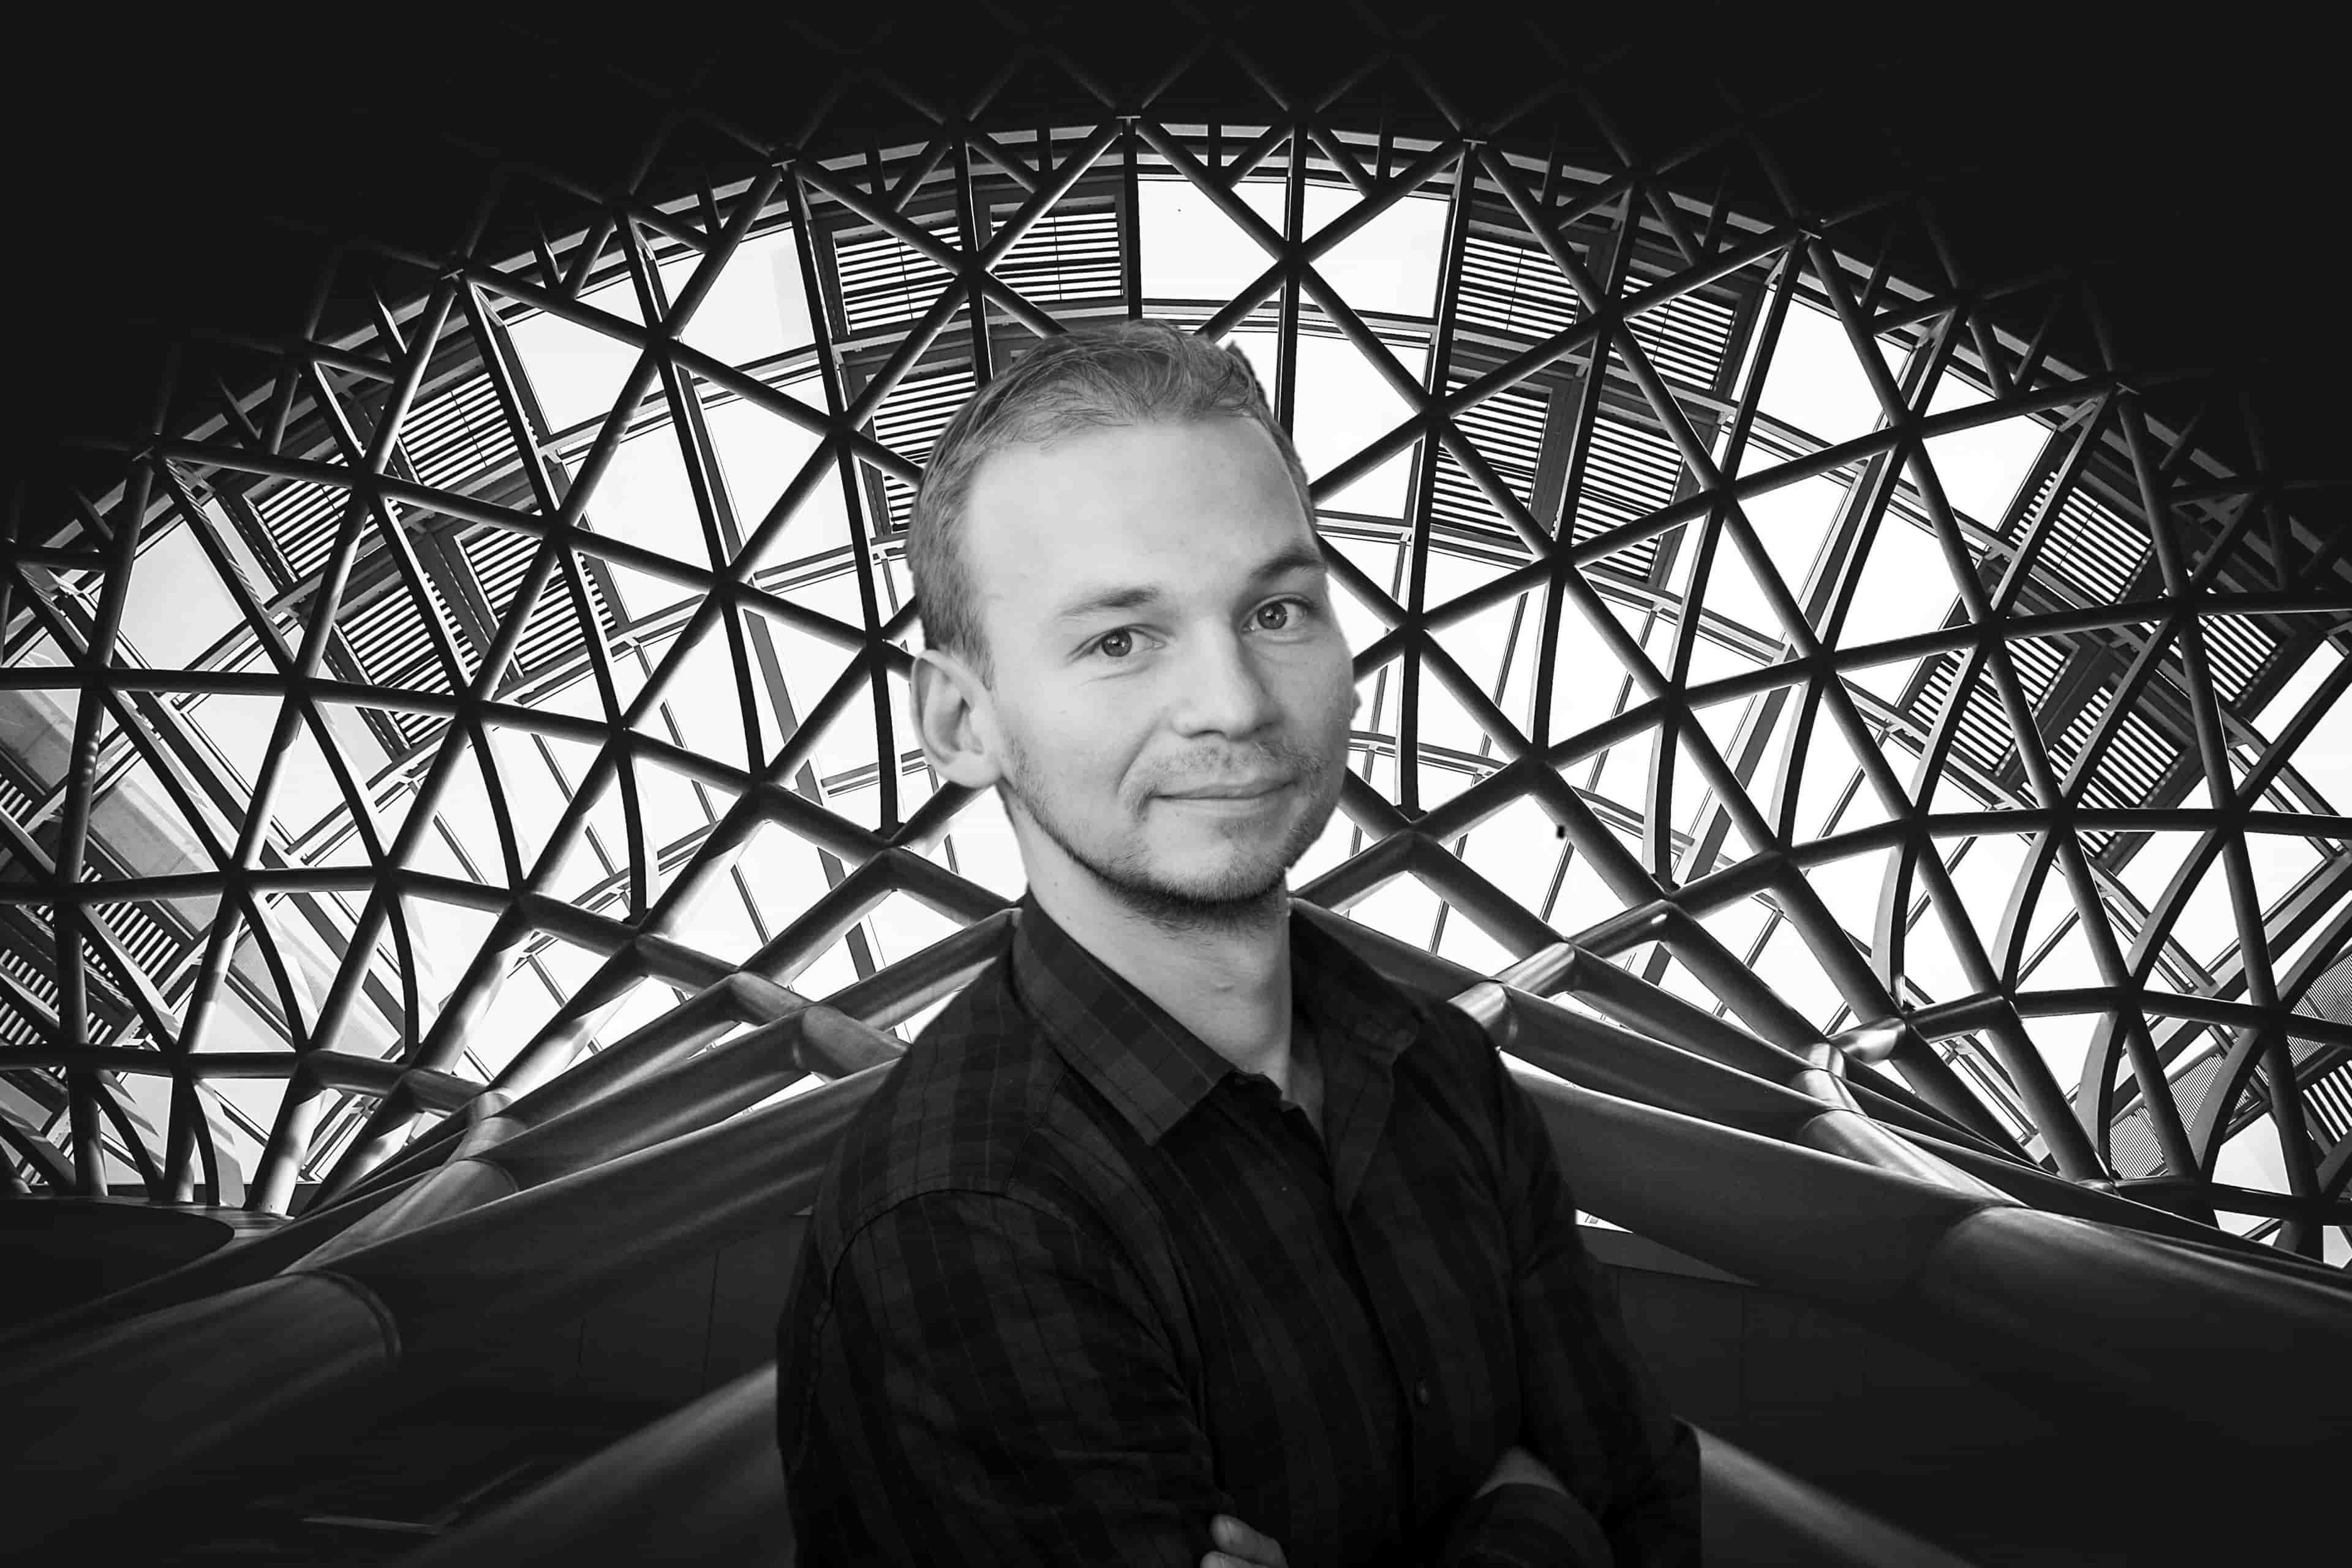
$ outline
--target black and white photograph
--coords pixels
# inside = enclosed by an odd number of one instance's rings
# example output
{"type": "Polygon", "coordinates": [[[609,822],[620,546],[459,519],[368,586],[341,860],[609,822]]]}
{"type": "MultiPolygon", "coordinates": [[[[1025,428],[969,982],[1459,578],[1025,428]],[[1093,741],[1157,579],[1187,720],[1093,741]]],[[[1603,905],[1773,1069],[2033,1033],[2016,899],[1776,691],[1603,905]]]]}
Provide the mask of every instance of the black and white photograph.
{"type": "Polygon", "coordinates": [[[197,1567],[2128,1568],[2336,1561],[2352,1417],[2352,339],[2340,233],[2347,88],[2323,15],[2287,5],[1559,6],[1480,0],[903,0],[614,11],[429,2],[396,10],[75,8],[21,25],[1,115],[13,220],[0,430],[0,1561],[197,1567]]]}

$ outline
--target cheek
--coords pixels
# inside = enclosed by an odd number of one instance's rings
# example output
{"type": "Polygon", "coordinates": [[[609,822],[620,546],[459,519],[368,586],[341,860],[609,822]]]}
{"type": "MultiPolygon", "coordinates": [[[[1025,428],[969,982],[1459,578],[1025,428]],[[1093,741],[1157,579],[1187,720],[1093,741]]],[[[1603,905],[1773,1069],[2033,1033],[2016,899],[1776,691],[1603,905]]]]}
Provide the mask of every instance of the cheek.
{"type": "Polygon", "coordinates": [[[1360,705],[1360,693],[1355,680],[1351,659],[1342,647],[1335,656],[1321,662],[1315,673],[1304,708],[1319,731],[1345,736],[1360,705]]]}
{"type": "Polygon", "coordinates": [[[1152,715],[1157,711],[1151,697],[1139,687],[1132,690],[1108,690],[1024,706],[1019,715],[1008,715],[1029,771],[1047,788],[1067,797],[1090,797],[1118,793],[1152,732],[1152,715]]]}

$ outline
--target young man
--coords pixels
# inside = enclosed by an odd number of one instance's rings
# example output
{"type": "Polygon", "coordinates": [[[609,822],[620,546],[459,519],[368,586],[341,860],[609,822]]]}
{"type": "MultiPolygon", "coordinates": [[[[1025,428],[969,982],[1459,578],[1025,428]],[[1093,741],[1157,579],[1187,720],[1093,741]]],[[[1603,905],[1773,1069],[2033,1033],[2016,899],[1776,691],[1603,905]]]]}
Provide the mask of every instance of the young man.
{"type": "Polygon", "coordinates": [[[1001,792],[1030,880],[1010,950],[939,1015],[850,1125],[817,1198],[779,1339],[780,1441],[803,1563],[1291,1564],[1694,1563],[1697,1556],[1696,1447],[1630,1354],[1607,1287],[1584,1251],[1545,1130],[1476,1025],[1447,1004],[1402,992],[1290,911],[1285,872],[1318,836],[1338,800],[1356,701],[1349,652],[1334,617],[1303,469],[1244,360],[1160,323],[1140,322],[1042,344],[970,401],[944,433],[916,502],[909,552],[928,639],[913,692],[926,756],[950,780],[1001,792]]]}

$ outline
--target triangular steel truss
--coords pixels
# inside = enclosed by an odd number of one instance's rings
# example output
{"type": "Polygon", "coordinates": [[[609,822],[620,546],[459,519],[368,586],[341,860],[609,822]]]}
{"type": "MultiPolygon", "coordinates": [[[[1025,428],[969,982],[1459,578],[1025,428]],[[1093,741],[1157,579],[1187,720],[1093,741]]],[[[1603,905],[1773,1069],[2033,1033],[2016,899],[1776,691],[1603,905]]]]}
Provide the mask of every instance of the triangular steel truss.
{"type": "Polygon", "coordinates": [[[801,988],[886,1029],[916,1018],[971,972],[1013,891],[992,806],[929,775],[902,718],[913,615],[901,552],[911,488],[954,405],[1040,334],[1150,313],[1246,346],[1308,453],[1332,567],[1358,613],[1365,705],[1340,825],[1309,859],[1303,896],[1528,991],[1634,986],[1614,1006],[1685,1030],[1727,1018],[1986,1147],[2320,1258],[2326,1228],[2352,1222],[2352,1034],[2337,959],[2352,920],[2352,816],[2318,764],[2352,668],[2330,641],[2352,604],[2341,539],[2306,521],[2219,383],[2099,357],[2095,302],[2073,277],[1993,287],[1907,258],[1945,254],[1928,212],[1895,200],[1826,217],[1798,205],[1752,129],[1664,159],[1637,158],[1582,89],[1469,125],[1403,49],[1379,43],[1328,91],[1283,89],[1234,41],[1200,46],[1129,94],[1033,38],[967,104],[932,104],[869,68],[779,142],[709,122],[666,135],[623,191],[560,193],[579,221],[515,238],[549,191],[505,170],[470,243],[441,258],[353,247],[371,324],[264,346],[269,369],[231,384],[189,359],[165,424],[124,438],[121,488],[16,514],[0,581],[7,730],[0,754],[0,1126],[12,1184],[289,1207],[309,1183],[341,1194],[484,1086],[519,1092],[735,973],[801,988]],[[1168,288],[1154,268],[1171,195],[1252,259],[1213,292],[1168,288]],[[1364,264],[1368,235],[1425,218],[1426,282],[1400,300],[1364,264]],[[1258,86],[1207,112],[1187,75],[1213,53],[1258,86]],[[1807,428],[1801,374],[1846,386],[1851,427],[1807,428]],[[1967,454],[1993,432],[2030,437],[1996,491],[1967,454]],[[776,313],[754,342],[709,326],[751,299],[776,313]],[[1362,423],[1307,439],[1343,390],[1362,423]],[[426,282],[370,292],[362,267],[426,282]]]}

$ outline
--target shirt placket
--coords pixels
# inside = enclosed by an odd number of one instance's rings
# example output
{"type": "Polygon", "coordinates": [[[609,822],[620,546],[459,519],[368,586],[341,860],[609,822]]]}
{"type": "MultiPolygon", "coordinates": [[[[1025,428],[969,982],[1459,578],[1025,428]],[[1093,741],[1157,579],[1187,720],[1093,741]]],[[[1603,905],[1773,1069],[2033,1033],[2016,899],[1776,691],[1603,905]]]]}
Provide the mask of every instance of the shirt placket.
{"type": "MultiPolygon", "coordinates": [[[[1418,1515],[1411,1501],[1414,1495],[1414,1459],[1420,1450],[1421,1436],[1413,1389],[1404,1382],[1403,1366],[1396,1352],[1398,1339],[1389,1315],[1383,1311],[1380,1293],[1371,1289],[1360,1258],[1362,1247],[1353,1224],[1339,1208],[1330,1152],[1301,1107],[1284,1105],[1273,1081],[1261,1075],[1247,1075],[1239,1080],[1250,1096],[1275,1110],[1285,1139],[1294,1152],[1290,1163],[1302,1177],[1314,1179],[1336,1219],[1341,1263],[1349,1288],[1381,1337],[1381,1350],[1389,1369],[1402,1466],[1398,1528],[1407,1541],[1414,1533],[1418,1515]]],[[[1418,1392],[1427,1394],[1425,1381],[1418,1392]]]]}
{"type": "MultiPolygon", "coordinates": [[[[1355,1115],[1344,1129],[1334,1120],[1335,1078],[1328,1070],[1324,1079],[1326,1131],[1336,1139],[1375,1140],[1360,1162],[1361,1174],[1343,1205],[1335,1186],[1331,1196],[1348,1247],[1350,1279],[1381,1332],[1398,1401],[1403,1441],[1402,1526],[1410,1539],[1424,1513],[1416,1479],[1429,1472],[1426,1458],[1434,1398],[1411,1284],[1388,1265],[1395,1250],[1370,1231],[1381,1222],[1381,1206],[1376,1199],[1384,1183],[1383,1156],[1376,1140],[1385,1132],[1387,1094],[1348,1097],[1355,1115]],[[1382,1109],[1371,1115],[1374,1102],[1382,1109]]],[[[1367,1070],[1367,1054],[1359,1050],[1347,1055],[1339,1071],[1348,1077],[1367,1070]]],[[[1324,1057],[1327,1067],[1343,1060],[1338,1052],[1324,1057]]],[[[1335,1167],[1339,1154],[1336,1142],[1328,1152],[1335,1167]]]]}
{"type": "MultiPolygon", "coordinates": [[[[1397,1152],[1382,1149],[1396,1089],[1389,1052],[1357,1038],[1348,1049],[1324,1052],[1324,1131],[1331,1141],[1331,1169],[1351,1168],[1350,1190],[1330,1192],[1350,1257],[1350,1276],[1374,1323],[1379,1323],[1404,1433],[1404,1531],[1412,1536],[1430,1510],[1421,1492],[1421,1479],[1430,1476],[1430,1426],[1438,1394],[1430,1380],[1430,1356],[1414,1285],[1391,1267],[1396,1250],[1376,1230],[1384,1214],[1380,1194],[1396,1174],[1397,1152]]],[[[1335,1039],[1326,1024],[1320,1040],[1335,1039]]]]}
{"type": "Polygon", "coordinates": [[[1370,1233],[1380,1222],[1378,1203],[1365,1201],[1381,1188],[1372,1171],[1367,1170],[1367,1178],[1339,1218],[1349,1246],[1351,1269],[1375,1322],[1379,1325],[1399,1395],[1406,1447],[1402,1512],[1404,1529],[1410,1539],[1428,1510],[1418,1489],[1418,1478],[1430,1473],[1427,1456],[1435,1402],[1420,1314],[1412,1283],[1391,1266],[1396,1250],[1370,1233]]]}

